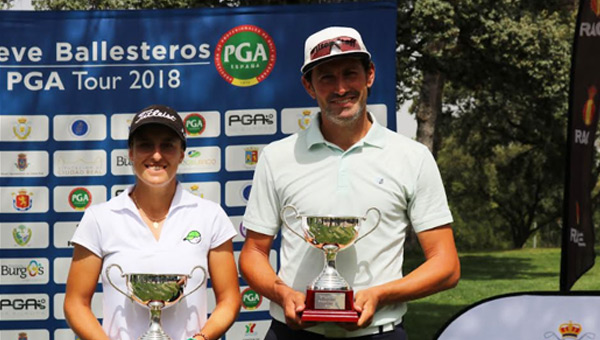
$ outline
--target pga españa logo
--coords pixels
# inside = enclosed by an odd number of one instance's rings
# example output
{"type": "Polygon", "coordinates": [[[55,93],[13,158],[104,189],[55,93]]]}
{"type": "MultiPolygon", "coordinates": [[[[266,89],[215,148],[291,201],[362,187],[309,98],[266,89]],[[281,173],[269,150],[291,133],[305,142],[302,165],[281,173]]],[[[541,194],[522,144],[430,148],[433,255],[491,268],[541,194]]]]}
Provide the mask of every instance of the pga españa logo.
{"type": "Polygon", "coordinates": [[[68,197],[69,201],[69,205],[75,210],[80,211],[84,211],[91,204],[92,200],[92,196],[90,192],[86,188],[82,187],[77,187],[70,192],[68,197]]]}
{"type": "Polygon", "coordinates": [[[259,27],[252,25],[242,25],[234,28],[225,33],[218,42],[215,52],[215,65],[220,75],[228,82],[233,85],[241,87],[246,87],[256,85],[265,79],[271,72],[274,66],[276,59],[276,52],[275,45],[271,36],[259,27]]]}

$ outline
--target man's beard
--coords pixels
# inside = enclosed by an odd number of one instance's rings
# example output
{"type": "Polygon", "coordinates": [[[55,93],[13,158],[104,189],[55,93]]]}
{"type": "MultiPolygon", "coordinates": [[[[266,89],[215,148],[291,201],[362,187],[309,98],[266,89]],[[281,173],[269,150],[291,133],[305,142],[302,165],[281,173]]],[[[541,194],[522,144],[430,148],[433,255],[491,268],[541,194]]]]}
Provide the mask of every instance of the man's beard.
{"type": "Polygon", "coordinates": [[[323,111],[324,118],[332,122],[337,125],[342,126],[350,126],[354,124],[364,113],[366,105],[361,104],[363,103],[359,103],[359,108],[353,115],[349,117],[341,117],[327,109],[323,111]]]}

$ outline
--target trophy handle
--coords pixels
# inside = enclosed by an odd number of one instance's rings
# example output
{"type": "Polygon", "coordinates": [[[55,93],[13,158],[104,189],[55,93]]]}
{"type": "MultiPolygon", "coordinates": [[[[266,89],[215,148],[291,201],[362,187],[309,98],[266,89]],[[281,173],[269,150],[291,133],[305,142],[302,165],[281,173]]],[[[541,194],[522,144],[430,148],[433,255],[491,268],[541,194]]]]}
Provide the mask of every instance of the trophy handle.
{"type": "Polygon", "coordinates": [[[290,209],[294,211],[296,220],[301,218],[298,213],[297,209],[292,205],[287,205],[282,208],[282,209],[280,213],[280,216],[283,222],[283,225],[296,235],[305,241],[305,237],[301,235],[291,228],[286,219],[285,213],[287,209],[290,209]]]}
{"type": "Polygon", "coordinates": [[[203,273],[203,278],[201,283],[196,287],[192,290],[183,295],[181,298],[182,299],[191,294],[197,290],[202,286],[203,286],[207,279],[207,273],[205,268],[199,265],[198,265],[193,268],[188,276],[188,278],[192,278],[192,276],[193,272],[197,269],[201,269],[203,273]]]}
{"type": "Polygon", "coordinates": [[[112,264],[108,266],[105,271],[106,276],[111,286],[113,287],[119,292],[127,297],[132,301],[133,301],[133,297],[130,295],[129,295],[116,286],[112,281],[109,273],[111,268],[116,267],[118,268],[121,274],[121,277],[125,277],[125,275],[124,275],[121,267],[117,264],[112,264]]]}
{"type": "Polygon", "coordinates": [[[359,237],[355,240],[355,244],[357,242],[368,235],[376,229],[379,224],[381,220],[381,213],[379,209],[375,207],[371,207],[366,211],[365,216],[361,218],[364,222],[365,221],[367,216],[371,210],[375,210],[373,211],[377,212],[378,217],[377,221],[373,227],[366,233],[359,237]]]}

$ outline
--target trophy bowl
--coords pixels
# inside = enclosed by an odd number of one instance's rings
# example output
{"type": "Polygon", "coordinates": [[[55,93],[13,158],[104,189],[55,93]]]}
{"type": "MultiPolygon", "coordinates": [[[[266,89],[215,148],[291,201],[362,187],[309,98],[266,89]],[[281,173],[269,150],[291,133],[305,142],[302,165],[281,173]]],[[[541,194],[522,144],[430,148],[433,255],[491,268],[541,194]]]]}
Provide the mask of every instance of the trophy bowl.
{"type": "Polygon", "coordinates": [[[160,319],[162,310],[172,306],[201,287],[206,282],[207,276],[207,271],[201,266],[196,266],[191,270],[190,274],[154,274],[136,273],[124,274],[122,268],[117,264],[110,264],[106,270],[106,275],[109,282],[117,291],[134,301],[150,310],[150,326],[148,330],[137,339],[142,340],[171,340],[167,333],[163,330],[160,319]],[[196,269],[200,269],[203,273],[203,277],[201,282],[198,286],[184,294],[184,292],[188,279],[192,278],[192,274],[196,269]],[[113,283],[110,277],[110,271],[113,267],[117,268],[126,282],[127,292],[123,291],[113,283]]]}
{"type": "Polygon", "coordinates": [[[324,252],[324,263],[323,270],[308,287],[306,297],[306,308],[301,317],[303,321],[334,322],[358,322],[358,315],[353,306],[353,291],[347,282],[339,273],[336,268],[336,257],[338,252],[348,248],[375,230],[381,220],[381,212],[376,208],[372,207],[367,210],[364,217],[342,216],[301,216],[293,205],[285,205],[281,211],[281,217],[284,226],[294,234],[303,239],[308,243],[324,252]],[[361,225],[370,211],[375,211],[378,216],[377,222],[369,231],[360,235],[361,225]],[[301,220],[302,235],[295,231],[287,222],[286,210],[294,210],[295,218],[301,220]]]}

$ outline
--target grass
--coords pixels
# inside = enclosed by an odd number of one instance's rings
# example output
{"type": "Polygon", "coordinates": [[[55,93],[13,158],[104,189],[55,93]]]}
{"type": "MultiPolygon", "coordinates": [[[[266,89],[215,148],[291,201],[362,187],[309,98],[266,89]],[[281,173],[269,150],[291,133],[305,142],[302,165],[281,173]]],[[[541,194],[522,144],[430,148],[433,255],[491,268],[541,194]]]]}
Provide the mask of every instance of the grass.
{"type": "MultiPolygon", "coordinates": [[[[404,319],[404,324],[410,339],[417,339],[421,340],[434,339],[437,332],[442,329],[453,316],[472,304],[490,297],[511,293],[520,292],[545,291],[559,292],[560,254],[560,249],[542,249],[538,248],[507,251],[462,253],[460,257],[461,263],[461,280],[456,288],[421,299],[409,302],[408,311],[404,319]]],[[[576,291],[587,291],[591,290],[600,291],[600,259],[596,259],[596,265],[578,280],[571,290],[576,291]]],[[[423,261],[421,255],[415,255],[407,254],[405,267],[407,272],[415,268],[423,261]]],[[[596,253],[600,253],[597,248],[596,253]]]]}

